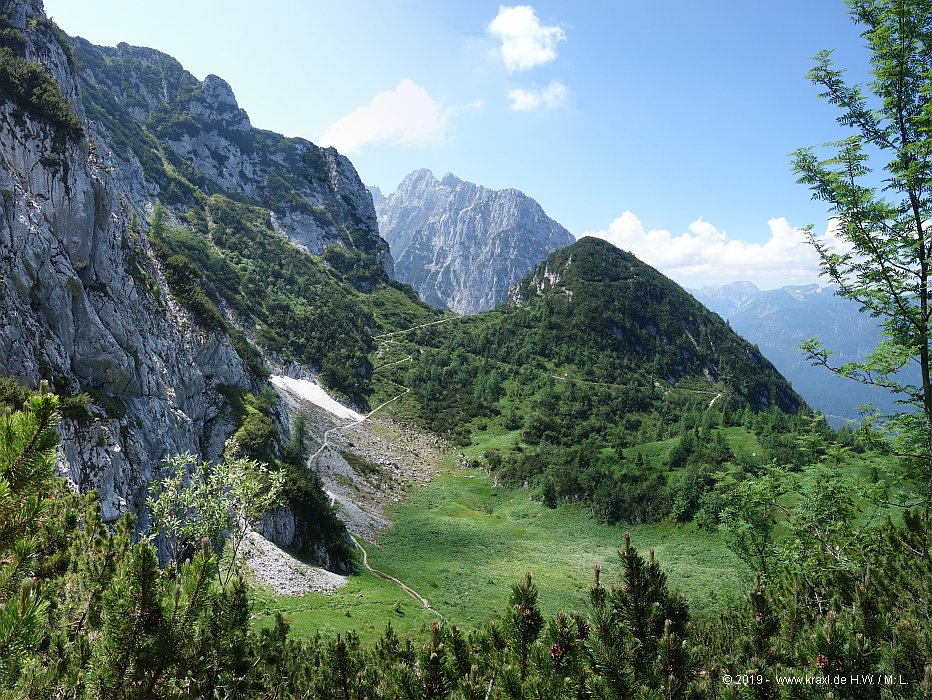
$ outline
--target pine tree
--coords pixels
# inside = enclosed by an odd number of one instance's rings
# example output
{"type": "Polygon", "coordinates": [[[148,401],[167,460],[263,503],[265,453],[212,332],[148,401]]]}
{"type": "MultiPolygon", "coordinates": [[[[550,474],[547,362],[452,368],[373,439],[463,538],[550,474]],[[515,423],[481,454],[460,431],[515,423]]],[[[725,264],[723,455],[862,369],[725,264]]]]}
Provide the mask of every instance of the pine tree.
{"type": "Polygon", "coordinates": [[[681,634],[675,632],[673,622],[667,618],[664,623],[664,631],[657,644],[658,652],[655,664],[655,675],[662,681],[660,697],[670,700],[686,697],[686,692],[692,678],[694,662],[686,638],[681,634]]]}
{"type": "Polygon", "coordinates": [[[445,697],[452,684],[448,676],[447,667],[446,647],[443,641],[443,634],[439,623],[435,621],[431,625],[430,640],[429,645],[421,655],[419,661],[419,668],[417,676],[423,687],[423,699],[428,700],[435,700],[445,697]]]}
{"type": "Polygon", "coordinates": [[[588,676],[582,647],[583,641],[581,634],[587,634],[588,628],[577,614],[569,615],[562,611],[549,620],[543,642],[536,649],[536,679],[533,684],[535,697],[569,699],[581,697],[585,691],[585,684],[588,676]]]}
{"type": "Polygon", "coordinates": [[[761,572],[755,574],[755,583],[748,595],[746,607],[742,614],[743,635],[740,640],[740,657],[735,666],[737,672],[761,678],[763,682],[756,682],[748,688],[757,700],[771,700],[779,697],[780,689],[777,683],[774,667],[781,659],[778,636],[780,631],[780,619],[762,582],[761,572]]]}
{"type": "Polygon", "coordinates": [[[635,678],[645,678],[650,675],[648,670],[656,655],[657,642],[664,633],[666,620],[671,620],[671,632],[682,637],[689,619],[688,607],[682,597],[669,594],[666,584],[666,576],[655,559],[653,549],[649,549],[649,558],[647,563],[630,544],[630,534],[626,532],[622,556],[624,584],[622,589],[613,591],[614,600],[637,643],[635,655],[635,678]]]}
{"type": "Polygon", "coordinates": [[[160,680],[157,669],[161,669],[171,651],[169,640],[165,639],[164,618],[161,596],[161,576],[154,550],[145,541],[134,546],[105,597],[103,627],[94,658],[94,686],[98,696],[104,700],[123,698],[141,697],[154,691],[160,680]]]}
{"type": "Polygon", "coordinates": [[[624,584],[620,589],[613,585],[607,591],[600,584],[600,569],[596,569],[596,583],[590,594],[593,606],[593,632],[587,645],[592,661],[593,669],[600,678],[593,682],[602,697],[625,697],[632,687],[646,686],[661,693],[661,697],[675,697],[689,685],[694,674],[694,665],[685,643],[689,612],[683,596],[668,593],[666,579],[651,550],[646,562],[630,544],[630,533],[625,532],[624,549],[619,553],[622,560],[624,584]]]}
{"type": "Polygon", "coordinates": [[[21,411],[7,412],[0,417],[0,687],[13,687],[23,666],[46,635],[46,615],[50,601],[44,586],[32,578],[39,563],[40,544],[35,532],[36,526],[48,512],[49,504],[47,496],[52,483],[58,438],[54,428],[57,417],[58,401],[43,384],[38,394],[30,397],[21,411]]]}
{"type": "Polygon", "coordinates": [[[511,609],[508,619],[508,635],[513,653],[518,657],[520,680],[523,684],[527,677],[528,662],[531,646],[537,639],[544,625],[544,620],[537,605],[537,589],[533,583],[531,573],[527,572],[522,582],[513,586],[509,604],[511,609]]]}
{"type": "Polygon", "coordinates": [[[320,669],[317,679],[316,690],[320,697],[329,700],[354,700],[358,697],[366,697],[366,685],[363,672],[366,666],[366,660],[360,646],[359,638],[355,633],[351,632],[345,635],[338,634],[335,639],[326,644],[320,663],[320,669]]]}
{"type": "Polygon", "coordinates": [[[462,679],[470,675],[475,665],[469,643],[467,637],[463,633],[460,627],[454,624],[449,627],[447,636],[451,659],[451,669],[455,678],[462,679]]]}
{"type": "MultiPolygon", "coordinates": [[[[592,624],[583,637],[593,676],[588,683],[588,688],[594,697],[606,700],[621,700],[631,697],[635,686],[631,661],[634,647],[619,609],[609,597],[609,592],[601,585],[601,567],[596,564],[594,583],[589,595],[592,607],[592,624]]],[[[612,598],[616,597],[613,590],[612,598]]]]}
{"type": "Polygon", "coordinates": [[[202,649],[200,653],[206,662],[202,680],[203,694],[209,696],[221,687],[228,696],[242,696],[249,686],[248,676],[253,663],[249,632],[249,620],[250,608],[245,581],[240,575],[232,586],[222,591],[212,602],[208,624],[204,625],[201,637],[195,644],[202,649]]]}

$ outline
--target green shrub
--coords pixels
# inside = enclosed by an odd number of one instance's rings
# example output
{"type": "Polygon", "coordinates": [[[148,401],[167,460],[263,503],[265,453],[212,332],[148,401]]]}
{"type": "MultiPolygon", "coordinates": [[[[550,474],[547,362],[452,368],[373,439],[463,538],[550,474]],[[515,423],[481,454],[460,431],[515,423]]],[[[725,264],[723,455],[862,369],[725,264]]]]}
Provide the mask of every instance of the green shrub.
{"type": "Polygon", "coordinates": [[[0,376],[0,412],[4,408],[8,408],[12,411],[21,410],[31,394],[29,390],[21,385],[14,379],[10,377],[0,376]]]}
{"type": "Polygon", "coordinates": [[[11,46],[16,43],[7,29],[1,41],[6,45],[0,46],[0,94],[22,108],[36,118],[44,120],[60,128],[68,135],[74,138],[78,138],[83,135],[83,128],[71,105],[62,94],[60,88],[46,69],[38,63],[29,61],[19,56],[11,46]]]}
{"type": "Polygon", "coordinates": [[[169,283],[171,295],[183,306],[194,315],[196,322],[208,331],[225,330],[226,322],[218,307],[209,298],[200,284],[200,277],[198,269],[184,255],[173,255],[164,262],[164,273],[169,283]]]}
{"type": "Polygon", "coordinates": [[[60,398],[60,411],[63,417],[79,420],[93,418],[94,415],[89,406],[93,398],[84,392],[79,394],[68,396],[64,396],[60,398]]]}
{"type": "Polygon", "coordinates": [[[234,436],[244,454],[257,459],[269,460],[275,440],[278,436],[278,430],[270,418],[262,413],[255,412],[247,415],[234,436]]]}
{"type": "Polygon", "coordinates": [[[93,388],[88,390],[94,402],[102,407],[106,413],[107,417],[119,419],[125,417],[126,413],[126,407],[122,400],[115,396],[110,395],[104,392],[100,389],[93,388]]]}

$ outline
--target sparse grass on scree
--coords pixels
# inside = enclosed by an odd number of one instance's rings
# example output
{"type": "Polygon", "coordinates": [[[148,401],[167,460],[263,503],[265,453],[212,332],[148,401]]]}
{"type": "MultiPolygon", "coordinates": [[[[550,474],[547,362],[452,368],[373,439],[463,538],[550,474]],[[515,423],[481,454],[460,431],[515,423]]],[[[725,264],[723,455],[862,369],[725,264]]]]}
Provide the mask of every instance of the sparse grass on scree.
{"type": "Polygon", "coordinates": [[[351,576],[347,584],[330,595],[311,593],[304,596],[281,596],[262,586],[253,590],[253,618],[257,627],[272,627],[276,611],[282,613],[291,626],[292,632],[296,637],[310,638],[317,634],[330,637],[354,631],[364,640],[372,641],[380,637],[389,623],[402,636],[416,634],[436,617],[393,584],[363,571],[361,557],[357,557],[356,567],[360,574],[351,576]]]}

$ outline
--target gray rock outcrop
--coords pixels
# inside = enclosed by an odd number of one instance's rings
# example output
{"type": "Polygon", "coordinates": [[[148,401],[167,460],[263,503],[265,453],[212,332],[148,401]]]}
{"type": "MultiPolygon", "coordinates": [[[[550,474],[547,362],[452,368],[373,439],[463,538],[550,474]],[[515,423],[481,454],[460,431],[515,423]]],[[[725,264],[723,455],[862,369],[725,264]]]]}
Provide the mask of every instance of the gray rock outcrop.
{"type": "MultiPolygon", "coordinates": [[[[83,138],[64,136],[59,129],[6,101],[0,103],[0,352],[0,372],[32,386],[47,378],[60,393],[92,392],[97,398],[98,418],[63,420],[60,469],[81,490],[99,489],[105,520],[112,521],[129,510],[144,517],[146,489],[163,457],[188,450],[208,454],[224,437],[223,401],[216,388],[222,384],[250,386],[241,361],[225,334],[203,332],[186,311],[169,300],[160,308],[142,280],[138,261],[145,260],[146,240],[131,231],[132,203],[144,201],[149,188],[132,164],[116,169],[108,157],[105,137],[90,124],[83,138]]],[[[71,101],[78,116],[85,114],[80,89],[63,47],[43,24],[27,31],[34,10],[22,3],[13,11],[13,23],[28,34],[27,57],[41,61],[71,101]]],[[[154,266],[142,264],[154,278],[160,274],[154,266]]]]}
{"type": "Polygon", "coordinates": [[[376,188],[370,189],[378,216],[380,232],[390,244],[397,279],[411,284],[426,302],[461,313],[474,313],[493,308],[505,300],[510,289],[553,251],[574,242],[572,234],[547,216],[537,202],[515,189],[493,190],[460,180],[450,173],[438,181],[429,170],[421,169],[409,174],[394,193],[386,197],[376,188]]]}

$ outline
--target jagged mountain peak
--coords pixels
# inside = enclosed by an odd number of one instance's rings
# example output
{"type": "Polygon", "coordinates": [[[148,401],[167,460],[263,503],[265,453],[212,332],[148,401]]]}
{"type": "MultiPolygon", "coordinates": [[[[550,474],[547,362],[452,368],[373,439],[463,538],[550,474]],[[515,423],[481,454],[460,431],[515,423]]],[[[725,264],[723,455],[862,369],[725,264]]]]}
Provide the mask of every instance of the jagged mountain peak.
{"type": "Polygon", "coordinates": [[[576,240],[567,230],[548,217],[539,204],[516,189],[494,190],[463,180],[449,172],[438,180],[429,169],[418,169],[406,176],[395,192],[386,197],[373,195],[381,233],[391,245],[397,279],[411,284],[429,304],[463,313],[472,313],[493,308],[506,299],[509,289],[526,273],[553,251],[576,240]]]}
{"type": "Polygon", "coordinates": [[[393,267],[387,244],[380,238],[372,199],[349,160],[331,148],[321,148],[308,141],[254,128],[227,81],[210,73],[201,82],[173,58],[156,50],[122,44],[114,48],[96,46],[80,38],[72,41],[80,67],[80,80],[90,116],[109,134],[115,155],[123,162],[139,161],[146,179],[155,186],[156,196],[165,204],[182,212],[197,203],[197,190],[225,194],[269,209],[275,228],[301,248],[322,256],[330,245],[352,250],[375,259],[389,275],[393,267]]]}
{"type": "Polygon", "coordinates": [[[368,189],[372,198],[373,202],[380,202],[385,200],[385,196],[382,192],[380,188],[376,186],[368,186],[368,189]]]}
{"type": "Polygon", "coordinates": [[[447,187],[454,188],[458,186],[464,182],[464,181],[457,177],[451,172],[449,172],[444,175],[440,181],[440,184],[447,187]]]}
{"type": "Polygon", "coordinates": [[[415,186],[424,185],[433,185],[438,182],[431,169],[421,168],[413,171],[406,176],[398,186],[398,190],[408,190],[415,186]]]}

